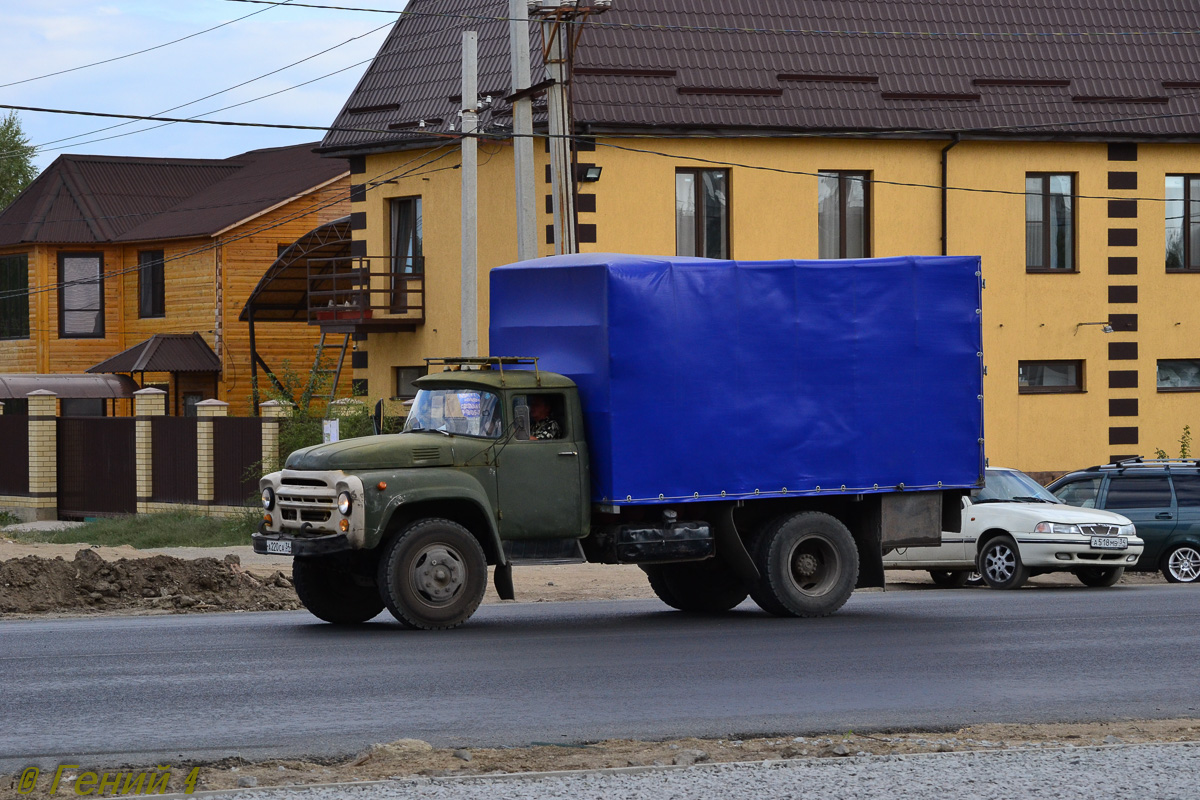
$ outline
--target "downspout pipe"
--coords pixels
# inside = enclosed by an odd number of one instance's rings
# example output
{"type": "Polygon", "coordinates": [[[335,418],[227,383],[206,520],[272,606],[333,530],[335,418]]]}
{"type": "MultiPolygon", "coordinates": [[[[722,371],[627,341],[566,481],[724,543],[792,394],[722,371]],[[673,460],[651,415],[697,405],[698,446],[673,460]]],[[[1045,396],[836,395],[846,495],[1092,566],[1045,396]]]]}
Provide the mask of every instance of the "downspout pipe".
{"type": "Polygon", "coordinates": [[[940,185],[941,197],[941,255],[948,255],[948,213],[947,209],[948,201],[948,152],[961,142],[961,135],[955,132],[952,141],[941,150],[941,181],[940,185]]]}

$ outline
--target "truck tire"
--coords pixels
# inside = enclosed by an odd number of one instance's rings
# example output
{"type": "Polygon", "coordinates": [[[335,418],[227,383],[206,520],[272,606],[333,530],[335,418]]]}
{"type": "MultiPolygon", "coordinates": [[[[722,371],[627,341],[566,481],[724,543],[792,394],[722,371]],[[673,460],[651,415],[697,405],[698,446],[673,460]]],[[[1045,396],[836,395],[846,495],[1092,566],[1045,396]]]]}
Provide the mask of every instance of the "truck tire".
{"type": "Polygon", "coordinates": [[[859,562],[857,547],[849,530],[836,518],[822,512],[802,512],[785,517],[765,527],[752,542],[751,554],[762,578],[750,589],[750,595],[762,609],[777,616],[812,617],[826,616],[838,610],[850,596],[858,580],[859,562]]]}
{"type": "Polygon", "coordinates": [[[382,600],[394,617],[406,627],[428,630],[449,629],[462,624],[473,614],[482,600],[487,584],[487,567],[485,554],[477,539],[462,525],[446,519],[428,518],[411,523],[386,545],[380,562],[377,582],[382,600]]]}
{"type": "Polygon", "coordinates": [[[686,612],[715,613],[727,611],[737,606],[747,598],[748,591],[731,571],[722,564],[711,559],[706,561],[675,564],[645,565],[641,568],[646,572],[651,587],[660,600],[675,609],[686,612]]]}
{"type": "Polygon", "coordinates": [[[321,620],[337,625],[351,625],[365,622],[377,616],[384,609],[384,603],[374,585],[364,586],[358,581],[345,560],[337,557],[298,557],[293,560],[293,583],[298,596],[305,608],[321,620]]]}

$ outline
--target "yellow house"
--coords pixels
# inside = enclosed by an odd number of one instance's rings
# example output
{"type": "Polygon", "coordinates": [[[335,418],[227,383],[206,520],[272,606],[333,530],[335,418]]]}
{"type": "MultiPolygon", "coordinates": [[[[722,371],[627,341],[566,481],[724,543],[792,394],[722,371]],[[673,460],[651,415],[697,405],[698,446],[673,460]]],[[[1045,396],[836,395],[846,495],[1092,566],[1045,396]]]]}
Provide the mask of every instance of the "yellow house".
{"type": "MultiPolygon", "coordinates": [[[[686,11],[665,11],[648,0],[618,0],[610,9],[574,7],[553,25],[533,27],[538,254],[555,253],[541,47],[545,37],[567,33],[574,46],[569,84],[579,250],[753,259],[802,259],[949,253],[982,256],[986,449],[991,463],[1023,469],[1043,478],[1071,469],[1162,449],[1175,456],[1184,425],[1200,426],[1200,322],[1189,312],[1200,293],[1200,70],[1194,58],[1194,19],[1182,12],[1141,8],[1134,19],[1121,4],[1049,0],[988,10],[948,0],[909,4],[883,2],[771,4],[774,11],[731,11],[719,0],[688,3],[686,11]]],[[[322,143],[321,152],[351,163],[353,252],[368,269],[373,324],[356,326],[355,376],[359,393],[375,399],[408,397],[427,357],[458,354],[461,329],[460,33],[475,29],[479,38],[478,296],[480,349],[486,352],[488,269],[517,259],[513,119],[514,84],[509,71],[507,1],[475,0],[466,14],[448,0],[413,0],[322,143]]]]}
{"type": "MultiPolygon", "coordinates": [[[[263,327],[252,349],[249,326],[238,320],[245,302],[265,272],[288,247],[308,231],[349,213],[348,174],[344,163],[315,156],[310,144],[258,150],[225,159],[170,159],[74,155],[61,155],[0,216],[0,373],[77,374],[92,371],[132,374],[141,384],[160,386],[168,392],[167,411],[175,415],[192,414],[195,404],[211,398],[229,402],[231,415],[251,415],[256,353],[276,371],[287,358],[302,375],[310,371],[320,331],[302,321],[263,327]]],[[[64,414],[132,413],[131,399],[105,407],[103,400],[73,403],[64,414]]],[[[6,412],[17,410],[24,400],[9,400],[6,412]]]]}

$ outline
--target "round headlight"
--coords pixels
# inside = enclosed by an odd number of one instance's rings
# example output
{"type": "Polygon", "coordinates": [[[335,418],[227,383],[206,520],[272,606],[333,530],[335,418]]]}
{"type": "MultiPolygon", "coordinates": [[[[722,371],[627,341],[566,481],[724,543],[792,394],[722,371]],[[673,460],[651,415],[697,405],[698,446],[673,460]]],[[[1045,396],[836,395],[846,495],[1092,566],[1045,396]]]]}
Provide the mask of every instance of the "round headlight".
{"type": "Polygon", "coordinates": [[[349,514],[352,506],[351,496],[347,492],[343,491],[338,496],[338,501],[337,503],[338,511],[344,516],[349,514]]]}
{"type": "Polygon", "coordinates": [[[268,511],[273,510],[275,503],[275,492],[269,487],[262,489],[261,499],[264,509],[268,511]]]}

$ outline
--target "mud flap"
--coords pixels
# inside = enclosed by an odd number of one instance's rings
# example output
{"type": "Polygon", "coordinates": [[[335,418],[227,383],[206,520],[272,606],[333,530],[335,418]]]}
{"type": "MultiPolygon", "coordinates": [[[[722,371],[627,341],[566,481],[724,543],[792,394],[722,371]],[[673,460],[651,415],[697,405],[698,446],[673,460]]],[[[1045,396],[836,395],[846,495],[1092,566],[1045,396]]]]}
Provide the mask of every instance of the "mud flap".
{"type": "Polygon", "coordinates": [[[494,575],[493,582],[498,595],[503,600],[514,600],[515,596],[512,575],[512,568],[511,564],[497,564],[494,569],[494,575]]]}
{"type": "Polygon", "coordinates": [[[724,563],[747,587],[756,585],[761,579],[760,573],[746,549],[744,543],[738,533],[733,517],[733,505],[726,505],[715,525],[716,551],[716,558],[724,563]]]}

